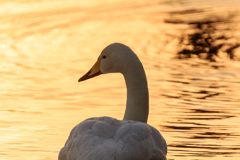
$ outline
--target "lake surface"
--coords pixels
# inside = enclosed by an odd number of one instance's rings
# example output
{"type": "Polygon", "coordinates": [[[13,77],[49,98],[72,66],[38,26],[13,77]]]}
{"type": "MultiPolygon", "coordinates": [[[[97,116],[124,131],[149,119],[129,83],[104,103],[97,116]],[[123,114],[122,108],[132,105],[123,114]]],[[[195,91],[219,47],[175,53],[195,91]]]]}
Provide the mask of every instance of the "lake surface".
{"type": "MultiPolygon", "coordinates": [[[[136,2],[120,0],[107,0],[101,1],[93,0],[88,2],[72,0],[43,0],[39,1],[29,0],[21,0],[15,1],[1,0],[0,5],[0,160],[23,160],[27,159],[48,160],[57,159],[58,153],[63,146],[72,128],[86,118],[100,116],[110,116],[121,120],[124,114],[126,98],[126,87],[122,75],[116,74],[102,75],[84,82],[78,83],[77,80],[90,69],[105,46],[114,42],[121,42],[131,47],[140,58],[145,68],[148,80],[150,96],[150,113],[148,123],[158,129],[166,139],[168,146],[168,160],[196,160],[200,159],[213,160],[237,160],[240,156],[240,61],[230,60],[222,50],[223,56],[212,62],[194,57],[190,59],[181,59],[175,58],[179,50],[180,38],[194,29],[183,23],[164,23],[168,20],[188,19],[202,19],[208,17],[234,17],[227,23],[222,23],[216,27],[226,26],[230,28],[225,32],[220,31],[215,33],[230,35],[226,43],[236,43],[240,41],[240,13],[239,8],[240,2],[236,0],[226,1],[217,0],[199,1],[183,0],[179,1],[171,0],[141,0],[136,2]]],[[[240,54],[240,48],[235,48],[235,54],[240,54]]]]}

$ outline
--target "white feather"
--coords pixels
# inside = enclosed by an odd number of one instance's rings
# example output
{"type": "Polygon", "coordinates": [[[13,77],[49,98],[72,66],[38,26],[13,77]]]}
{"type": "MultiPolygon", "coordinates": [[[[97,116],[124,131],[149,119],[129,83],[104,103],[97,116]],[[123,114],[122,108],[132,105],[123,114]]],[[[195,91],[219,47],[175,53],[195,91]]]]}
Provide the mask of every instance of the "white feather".
{"type": "Polygon", "coordinates": [[[60,152],[59,157],[60,160],[126,160],[149,160],[156,159],[160,160],[165,159],[165,155],[167,152],[167,148],[166,143],[164,139],[160,133],[153,127],[145,123],[141,122],[128,120],[129,121],[122,121],[109,117],[100,117],[96,118],[90,118],[84,121],[79,124],[72,130],[68,139],[65,145],[60,152]]]}

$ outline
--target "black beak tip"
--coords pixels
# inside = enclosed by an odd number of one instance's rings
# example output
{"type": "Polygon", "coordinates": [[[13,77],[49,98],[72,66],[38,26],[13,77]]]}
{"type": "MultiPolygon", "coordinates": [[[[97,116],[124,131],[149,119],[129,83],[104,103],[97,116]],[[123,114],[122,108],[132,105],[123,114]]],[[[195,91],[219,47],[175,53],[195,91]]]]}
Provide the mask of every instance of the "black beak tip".
{"type": "Polygon", "coordinates": [[[89,75],[91,71],[91,70],[83,76],[77,81],[79,82],[84,81],[91,78],[99,75],[103,73],[100,71],[94,74],[89,76],[89,75]]]}
{"type": "Polygon", "coordinates": [[[80,78],[79,78],[78,82],[80,82],[86,80],[85,76],[84,76],[80,78]]]}
{"type": "Polygon", "coordinates": [[[85,80],[89,78],[89,73],[90,75],[91,70],[89,71],[84,75],[80,78],[79,78],[78,82],[80,82],[85,80]]]}

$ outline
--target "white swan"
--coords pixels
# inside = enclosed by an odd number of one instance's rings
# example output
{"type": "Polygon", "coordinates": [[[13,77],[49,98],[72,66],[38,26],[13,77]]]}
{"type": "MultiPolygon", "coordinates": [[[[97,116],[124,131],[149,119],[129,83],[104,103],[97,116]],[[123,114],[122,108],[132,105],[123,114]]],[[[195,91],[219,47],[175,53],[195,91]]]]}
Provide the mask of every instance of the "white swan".
{"type": "Polygon", "coordinates": [[[78,81],[82,81],[102,74],[119,72],[123,74],[127,88],[127,101],[125,113],[123,120],[118,120],[114,118],[107,117],[89,118],[79,124],[73,128],[65,145],[60,151],[58,159],[61,160],[166,160],[167,149],[167,145],[165,140],[157,129],[147,124],[149,108],[149,99],[147,81],[142,64],[135,53],[127,46],[119,43],[112,43],[103,50],[94,66],[78,81]]]}

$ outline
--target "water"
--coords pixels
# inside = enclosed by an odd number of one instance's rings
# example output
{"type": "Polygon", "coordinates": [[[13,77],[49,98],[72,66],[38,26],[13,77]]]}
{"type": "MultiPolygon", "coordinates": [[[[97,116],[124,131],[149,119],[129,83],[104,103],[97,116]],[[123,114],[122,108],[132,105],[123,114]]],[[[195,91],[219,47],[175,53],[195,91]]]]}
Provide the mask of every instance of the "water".
{"type": "MultiPolygon", "coordinates": [[[[240,143],[240,97],[240,66],[238,61],[232,61],[225,58],[221,59],[216,62],[210,62],[196,58],[181,60],[174,58],[179,49],[179,38],[187,31],[191,31],[186,24],[176,24],[164,23],[165,19],[188,18],[200,18],[211,13],[223,15],[229,15],[231,11],[238,13],[237,7],[238,1],[205,1],[199,6],[197,1],[154,1],[149,2],[144,0],[134,3],[121,0],[115,1],[93,1],[89,2],[79,1],[36,1],[1,1],[0,18],[0,123],[0,160],[42,159],[46,160],[57,159],[59,150],[64,144],[72,128],[77,124],[87,118],[98,116],[109,116],[121,119],[124,114],[126,98],[126,90],[123,77],[117,74],[102,75],[93,79],[79,83],[77,81],[83,74],[87,72],[94,63],[103,48],[111,42],[121,42],[127,44],[137,53],[144,65],[148,79],[150,95],[150,114],[148,123],[158,129],[166,139],[169,149],[167,159],[172,160],[220,159],[235,160],[239,157],[240,143]],[[188,10],[194,8],[204,9],[204,12],[181,15],[172,14],[173,11],[188,10]]],[[[235,28],[225,34],[233,34],[236,38],[229,42],[239,40],[239,30],[235,28]]],[[[225,25],[237,26],[239,19],[237,15],[234,21],[225,25]]]]}

